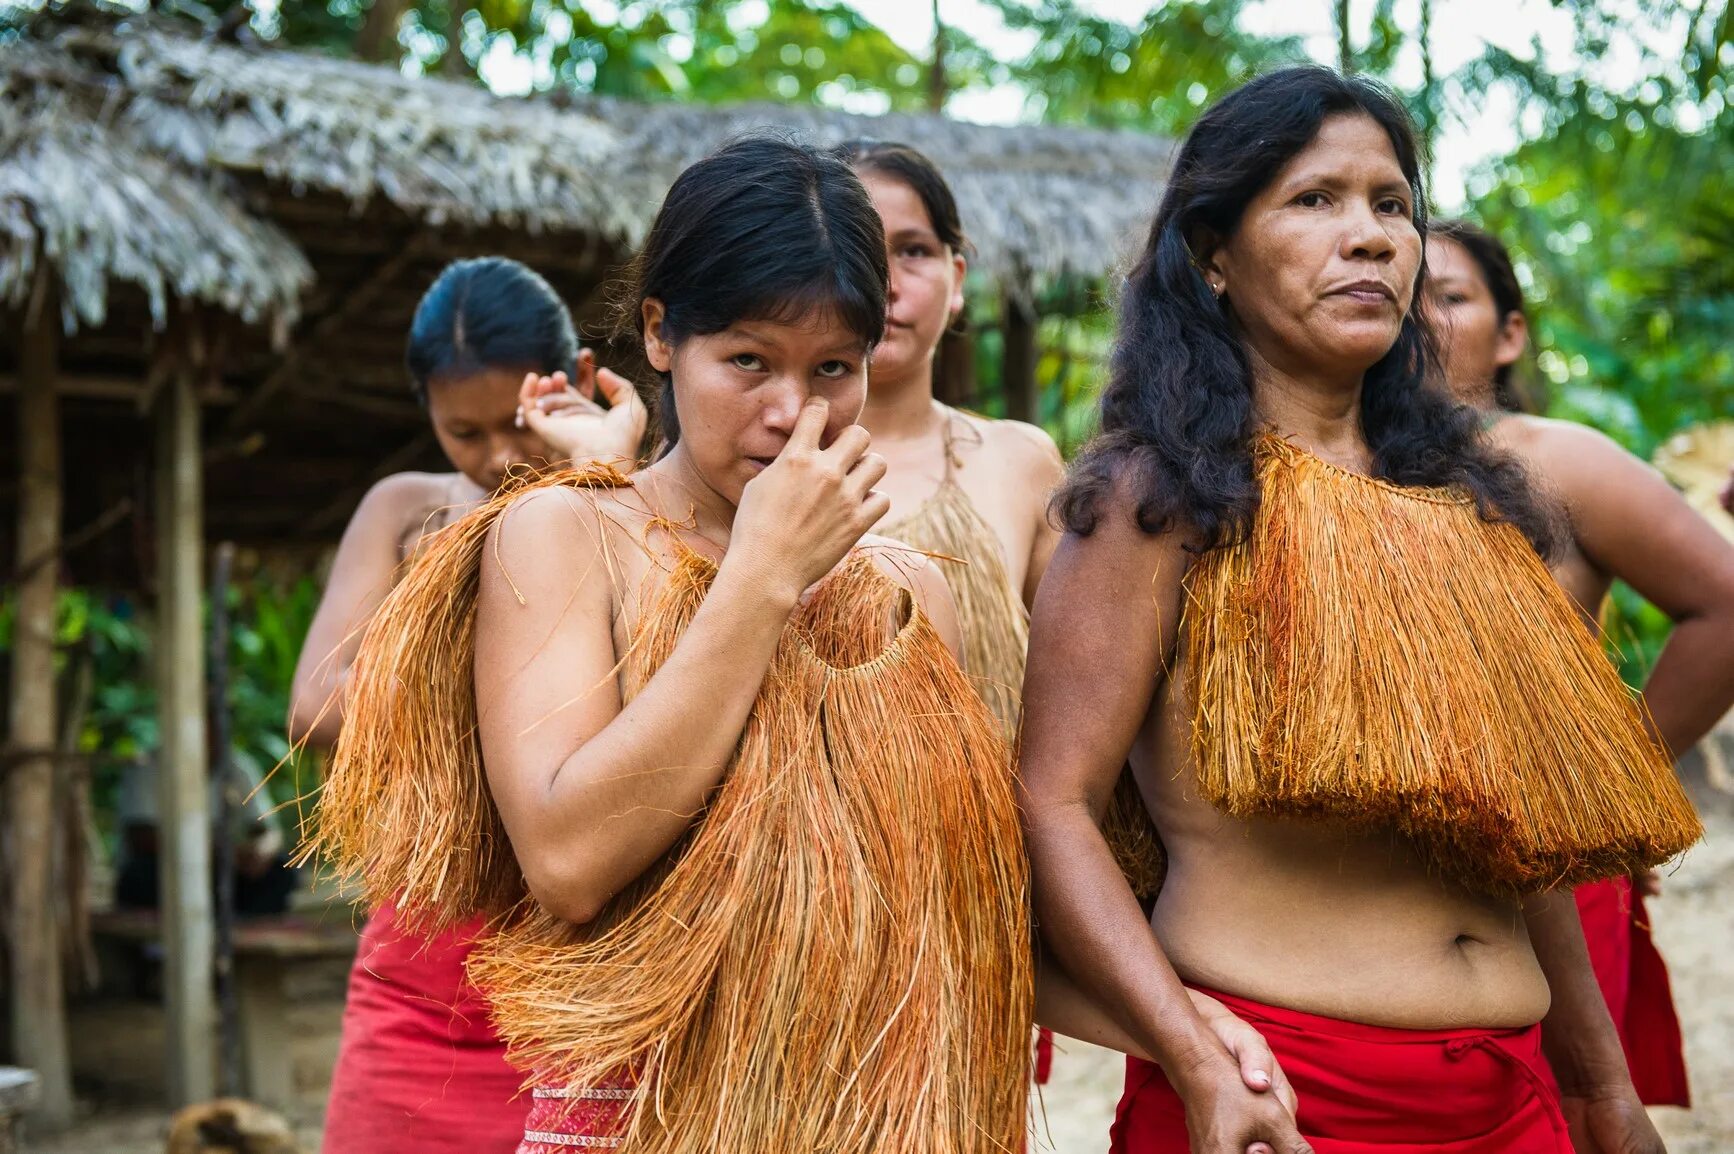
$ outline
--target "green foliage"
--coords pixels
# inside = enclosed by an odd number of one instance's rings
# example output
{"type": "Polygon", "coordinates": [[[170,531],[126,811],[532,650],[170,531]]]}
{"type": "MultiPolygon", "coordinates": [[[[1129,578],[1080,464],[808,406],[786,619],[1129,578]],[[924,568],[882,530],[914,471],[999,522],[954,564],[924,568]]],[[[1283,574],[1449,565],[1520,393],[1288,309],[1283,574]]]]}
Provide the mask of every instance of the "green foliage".
{"type": "MultiPolygon", "coordinates": [[[[152,666],[153,629],[148,610],[136,599],[83,588],[62,591],[56,605],[57,668],[69,690],[76,680],[67,673],[75,665],[88,661],[90,690],[77,736],[77,750],[89,758],[93,799],[99,814],[109,814],[126,765],[158,747],[157,699],[152,666]]],[[[229,701],[232,757],[262,778],[282,763],[268,787],[275,802],[286,803],[308,792],[312,767],[307,757],[291,758],[285,727],[293,674],[301,644],[318,603],[319,588],[310,577],[284,584],[257,581],[230,587],[229,701]]],[[[0,650],[10,649],[17,604],[11,591],[0,605],[0,650]]],[[[63,691],[62,712],[79,707],[63,691]]]]}
{"type": "Polygon", "coordinates": [[[1243,32],[1239,19],[1249,0],[1176,0],[1158,5],[1136,26],[1097,15],[1072,0],[992,0],[1009,27],[1036,33],[1038,40],[1029,55],[1011,65],[1011,77],[1029,92],[1029,108],[1046,121],[1137,128],[1173,136],[1184,132],[1209,103],[1261,70],[1306,59],[1298,39],[1260,38],[1243,32]]]}

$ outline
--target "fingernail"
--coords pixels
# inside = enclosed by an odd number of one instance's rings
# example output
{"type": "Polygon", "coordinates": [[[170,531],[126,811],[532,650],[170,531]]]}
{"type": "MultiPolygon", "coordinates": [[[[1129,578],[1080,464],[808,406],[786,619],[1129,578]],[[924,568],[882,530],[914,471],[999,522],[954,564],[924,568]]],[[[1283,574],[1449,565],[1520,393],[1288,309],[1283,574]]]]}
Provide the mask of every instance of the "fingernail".
{"type": "Polygon", "coordinates": [[[1263,1086],[1268,1086],[1270,1083],[1270,1077],[1268,1073],[1262,1070],[1252,1070],[1249,1076],[1252,1081],[1263,1086]]]}

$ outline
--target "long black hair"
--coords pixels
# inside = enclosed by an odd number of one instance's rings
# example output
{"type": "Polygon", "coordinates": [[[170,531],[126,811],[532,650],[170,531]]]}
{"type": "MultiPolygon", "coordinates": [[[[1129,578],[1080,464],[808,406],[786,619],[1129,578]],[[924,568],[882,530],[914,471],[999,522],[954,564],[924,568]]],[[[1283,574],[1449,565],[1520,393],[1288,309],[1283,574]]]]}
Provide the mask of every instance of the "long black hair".
{"type": "Polygon", "coordinates": [[[545,279],[521,263],[500,256],[455,261],[447,266],[420,300],[412,321],[406,349],[406,364],[416,398],[425,403],[427,386],[435,380],[460,378],[492,368],[551,374],[560,371],[575,379],[579,344],[569,311],[545,279]]]}
{"type": "MultiPolygon", "coordinates": [[[[1471,222],[1460,219],[1437,219],[1428,223],[1428,236],[1456,243],[1471,258],[1491,295],[1501,326],[1512,313],[1526,315],[1525,298],[1509,251],[1497,237],[1471,222]]],[[[1512,411],[1528,412],[1534,409],[1531,399],[1514,378],[1515,363],[1498,366],[1494,376],[1495,401],[1501,408],[1512,411]]]]}
{"type": "MultiPolygon", "coordinates": [[[[1198,268],[1187,239],[1203,229],[1223,238],[1232,234],[1250,203],[1335,114],[1367,115],[1384,130],[1411,188],[1415,229],[1426,235],[1425,199],[1417,147],[1409,119],[1395,99],[1376,82],[1315,65],[1273,71],[1241,87],[1208,110],[1186,136],[1144,248],[1124,287],[1109,379],[1100,404],[1100,434],[1081,456],[1055,500],[1055,511],[1067,529],[1084,535],[1094,530],[1111,489],[1124,484],[1135,499],[1137,523],[1147,533],[1181,529],[1203,549],[1229,544],[1248,533],[1259,499],[1252,452],[1260,424],[1253,407],[1253,377],[1246,349],[1198,268]]],[[[1459,487],[1473,496],[1483,515],[1513,521],[1546,556],[1557,539],[1556,519],[1532,497],[1524,471],[1481,440],[1477,415],[1426,384],[1434,356],[1425,318],[1412,302],[1396,343],[1364,376],[1360,417],[1377,475],[1401,485],[1459,487]]]]}
{"type": "MultiPolygon", "coordinates": [[[[870,349],[883,335],[890,286],[883,226],[861,181],[840,158],[783,136],[763,133],[740,138],[686,169],[672,185],[618,295],[618,332],[643,331],[642,303],[651,297],[663,304],[662,336],[673,344],[690,335],[717,333],[742,320],[791,321],[827,308],[870,349]]],[[[658,409],[664,443],[671,446],[680,437],[670,375],[664,372],[658,409]]]]}

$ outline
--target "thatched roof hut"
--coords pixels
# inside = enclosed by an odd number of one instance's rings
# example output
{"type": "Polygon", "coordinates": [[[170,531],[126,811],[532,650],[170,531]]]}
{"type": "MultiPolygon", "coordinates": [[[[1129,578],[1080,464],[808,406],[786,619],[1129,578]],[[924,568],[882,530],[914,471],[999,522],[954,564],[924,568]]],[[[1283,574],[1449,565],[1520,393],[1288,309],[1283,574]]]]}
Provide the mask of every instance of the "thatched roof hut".
{"type": "MultiPolygon", "coordinates": [[[[956,188],[980,269],[1014,296],[1061,274],[1099,276],[1112,268],[1150,212],[1170,159],[1167,142],[1124,132],[974,126],[931,116],[864,117],[810,107],[650,105],[554,96],[499,98],[477,87],[293,51],[219,42],[178,21],[73,11],[45,18],[0,50],[0,308],[23,309],[40,265],[53,270],[68,331],[59,353],[71,480],[65,524],[74,532],[134,494],[138,405],[177,311],[198,305],[203,340],[221,353],[202,389],[207,435],[207,523],[210,535],[260,543],[329,540],[379,470],[438,463],[401,372],[402,339],[415,301],[446,260],[494,251],[537,266],[594,332],[602,310],[601,284],[642,237],[672,176],[728,137],[757,126],[784,125],[823,143],[858,136],[906,140],[939,159],[956,188]],[[104,462],[100,478],[79,474],[78,461],[104,462]]],[[[136,549],[117,531],[70,559],[75,575],[100,577],[137,571],[136,549]]],[[[0,402],[13,386],[17,363],[0,350],[0,402]]]]}

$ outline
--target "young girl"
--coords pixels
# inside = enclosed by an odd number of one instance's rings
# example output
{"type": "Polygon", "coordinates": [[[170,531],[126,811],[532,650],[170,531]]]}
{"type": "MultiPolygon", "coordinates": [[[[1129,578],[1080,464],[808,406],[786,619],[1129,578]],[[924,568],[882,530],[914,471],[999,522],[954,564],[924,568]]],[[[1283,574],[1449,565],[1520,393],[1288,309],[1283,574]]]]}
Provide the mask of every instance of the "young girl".
{"type": "Polygon", "coordinates": [[[1022,1140],[1024,1047],[1031,1002],[1024,869],[1003,742],[948,651],[957,627],[943,580],[918,555],[861,539],[889,505],[874,488],[886,470],[854,420],[865,397],[868,357],[885,323],[885,248],[870,202],[842,163],[782,140],[747,139],[690,168],[672,187],[637,264],[637,319],[648,360],[664,379],[666,454],[629,480],[606,469],[570,473],[497,499],[441,535],[388,600],[365,640],[322,816],[322,835],[370,891],[435,928],[491,913],[503,926],[472,967],[493,994],[497,1024],[538,1079],[524,1152],[598,1146],[634,1150],[1009,1149],[1022,1140]]]}
{"type": "MultiPolygon", "coordinates": [[[[511,469],[595,458],[629,461],[637,454],[647,411],[626,381],[605,370],[597,373],[588,351],[580,351],[568,312],[544,280],[516,261],[488,258],[453,263],[419,302],[405,357],[413,386],[454,472],[397,474],[380,481],[365,497],[346,530],[296,672],[290,727],[293,738],[328,747],[340,734],[344,693],[364,629],[423,536],[457,519],[498,488],[511,469]],[[612,406],[606,413],[590,398],[599,386],[612,406]]],[[[464,981],[463,966],[479,925],[466,925],[429,940],[402,931],[389,904],[368,920],[350,978],[342,1041],[327,1109],[324,1154],[510,1152],[521,1137],[527,1103],[514,1100],[520,1078],[504,1061],[504,1046],[489,1027],[481,997],[464,981]]]]}
{"type": "MultiPolygon", "coordinates": [[[[1653,725],[1669,751],[1682,754],[1698,742],[1734,702],[1734,549],[1651,468],[1593,429],[1509,411],[1520,407],[1511,376],[1528,343],[1523,296],[1508,254],[1498,239],[1464,221],[1434,222],[1427,238],[1427,305],[1440,331],[1445,378],[1456,398],[1485,412],[1493,439],[1521,459],[1529,473],[1563,501],[1571,534],[1552,570],[1592,628],[1616,576],[1668,613],[1676,624],[1645,685],[1644,698],[1653,725]]],[[[1652,942],[1641,890],[1620,877],[1579,887],[1576,897],[1597,978],[1623,1042],[1635,1084],[1646,1105],[1690,1104],[1680,1031],[1663,960],[1652,942]]]]}

